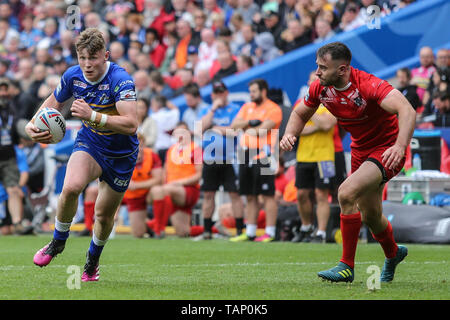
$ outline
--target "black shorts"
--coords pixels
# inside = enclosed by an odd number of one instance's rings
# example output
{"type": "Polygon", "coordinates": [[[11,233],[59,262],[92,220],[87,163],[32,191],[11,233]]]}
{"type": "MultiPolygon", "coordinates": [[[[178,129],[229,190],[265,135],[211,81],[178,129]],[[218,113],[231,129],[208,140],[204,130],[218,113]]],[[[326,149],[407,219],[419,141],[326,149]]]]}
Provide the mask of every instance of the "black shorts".
{"type": "Polygon", "coordinates": [[[211,164],[203,163],[202,176],[201,191],[217,191],[221,185],[224,187],[224,191],[229,192],[238,192],[238,180],[234,169],[232,164],[211,164]]]}
{"type": "Polygon", "coordinates": [[[332,189],[332,182],[333,178],[321,178],[317,162],[297,162],[295,170],[296,172],[296,177],[295,186],[299,189],[332,189]]]}
{"type": "Polygon", "coordinates": [[[335,152],[335,164],[336,174],[334,178],[333,176],[332,183],[332,188],[337,190],[342,183],[347,177],[347,172],[346,165],[345,156],[344,152],[335,152]]]}
{"type": "Polygon", "coordinates": [[[251,165],[247,164],[240,164],[239,169],[239,193],[242,195],[260,195],[275,196],[275,174],[266,174],[270,169],[270,163],[263,162],[263,164],[258,161],[257,163],[251,165]]]}

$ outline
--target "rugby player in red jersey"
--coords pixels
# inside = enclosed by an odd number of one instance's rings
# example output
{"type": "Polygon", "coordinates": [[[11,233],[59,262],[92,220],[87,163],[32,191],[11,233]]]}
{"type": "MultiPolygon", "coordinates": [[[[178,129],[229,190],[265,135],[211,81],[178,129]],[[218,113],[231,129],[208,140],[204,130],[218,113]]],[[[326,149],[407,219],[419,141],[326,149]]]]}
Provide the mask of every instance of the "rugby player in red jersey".
{"type": "Polygon", "coordinates": [[[391,224],[382,213],[382,193],[384,184],[400,172],[405,162],[405,152],[415,128],[415,111],[403,95],[387,82],[365,72],[351,67],[351,52],[347,46],[339,42],[335,42],[322,46],[317,52],[317,66],[316,74],[318,79],[311,84],[308,93],[298,107],[292,113],[279,146],[285,150],[291,150],[307,122],[315,112],[321,103],[337,118],[339,124],[351,134],[351,175],[339,186],[338,197],[341,211],[340,220],[343,243],[343,251],[342,258],[336,267],[318,273],[318,277],[335,282],[352,282],[354,278],[354,261],[361,223],[364,222],[370,229],[375,239],[381,244],[386,257],[380,280],[384,282],[392,282],[396,266],[407,256],[407,248],[396,244],[391,224]]]}

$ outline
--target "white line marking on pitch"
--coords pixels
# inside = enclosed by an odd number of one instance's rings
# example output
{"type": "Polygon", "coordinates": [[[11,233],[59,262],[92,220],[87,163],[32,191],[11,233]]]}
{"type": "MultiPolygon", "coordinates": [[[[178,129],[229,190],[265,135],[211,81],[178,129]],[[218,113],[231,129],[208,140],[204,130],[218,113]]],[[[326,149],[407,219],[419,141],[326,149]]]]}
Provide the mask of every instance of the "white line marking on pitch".
{"type": "MultiPolygon", "coordinates": [[[[324,265],[329,265],[335,263],[335,260],[330,262],[296,262],[274,263],[244,263],[212,264],[164,264],[160,266],[167,267],[236,267],[259,266],[295,266],[324,265]]],[[[6,271],[22,269],[28,269],[33,268],[39,270],[38,266],[30,265],[7,265],[3,266],[0,266],[0,271],[6,271]]],[[[144,264],[100,264],[100,267],[105,268],[125,268],[142,266],[144,264]]],[[[410,262],[406,261],[407,264],[448,264],[448,261],[434,261],[416,262],[414,261],[410,262]]],[[[45,267],[46,269],[51,268],[66,268],[68,265],[50,265],[45,267]]],[[[363,262],[357,262],[356,265],[376,264],[376,261],[365,261],[363,262]]]]}

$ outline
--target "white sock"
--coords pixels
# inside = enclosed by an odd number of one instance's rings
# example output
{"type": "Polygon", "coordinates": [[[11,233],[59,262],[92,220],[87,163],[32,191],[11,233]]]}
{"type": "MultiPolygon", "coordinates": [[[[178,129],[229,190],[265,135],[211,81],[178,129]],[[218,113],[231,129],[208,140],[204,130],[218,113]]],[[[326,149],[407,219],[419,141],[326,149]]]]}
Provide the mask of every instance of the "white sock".
{"type": "Polygon", "coordinates": [[[113,228],[111,232],[109,238],[108,236],[108,240],[111,239],[115,238],[116,232],[116,225],[117,227],[116,221],[113,226],[113,228]]]}
{"type": "Polygon", "coordinates": [[[95,245],[100,246],[104,246],[107,242],[107,240],[101,240],[96,237],[95,233],[94,232],[93,235],[92,239],[95,244],[95,245]]]}
{"type": "Polygon", "coordinates": [[[256,235],[257,225],[255,224],[247,224],[246,228],[246,232],[247,236],[251,237],[255,237],[256,235]]]}
{"type": "Polygon", "coordinates": [[[316,233],[316,236],[321,236],[323,238],[327,237],[326,236],[326,231],[320,230],[319,229],[316,233]]]}
{"type": "Polygon", "coordinates": [[[300,228],[300,231],[305,231],[303,232],[310,231],[312,229],[312,225],[311,224],[307,225],[302,224],[300,228]]]}
{"type": "Polygon", "coordinates": [[[266,234],[273,238],[275,237],[275,233],[276,227],[274,226],[266,226],[265,231],[266,234]]]}
{"type": "Polygon", "coordinates": [[[70,227],[72,223],[71,222],[65,223],[58,221],[57,217],[55,217],[55,229],[59,231],[60,232],[66,232],[70,231],[70,227]]]}

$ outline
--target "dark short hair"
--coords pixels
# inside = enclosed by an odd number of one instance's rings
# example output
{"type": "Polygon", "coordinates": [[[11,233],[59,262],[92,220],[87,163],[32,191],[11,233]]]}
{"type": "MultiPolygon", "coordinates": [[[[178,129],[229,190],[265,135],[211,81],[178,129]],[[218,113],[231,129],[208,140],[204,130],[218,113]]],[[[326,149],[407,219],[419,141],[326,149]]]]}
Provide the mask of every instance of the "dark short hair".
{"type": "Polygon", "coordinates": [[[219,30],[218,36],[223,36],[227,37],[228,36],[232,36],[232,32],[229,28],[225,27],[224,27],[219,30]]]}
{"type": "Polygon", "coordinates": [[[151,81],[152,81],[160,85],[164,85],[165,83],[164,79],[162,75],[159,71],[155,70],[151,72],[149,76],[150,76],[151,81]]]}
{"type": "Polygon", "coordinates": [[[167,102],[167,98],[163,95],[158,94],[152,97],[152,99],[153,99],[158,102],[158,103],[164,107],[165,105],[166,107],[167,102]]]}
{"type": "Polygon", "coordinates": [[[154,28],[148,27],[150,28],[146,28],[145,30],[145,34],[149,34],[150,33],[154,34],[155,38],[158,39],[159,35],[157,30],[154,28]]]}
{"type": "Polygon", "coordinates": [[[253,64],[253,60],[250,56],[242,54],[239,56],[249,67],[253,67],[254,63],[253,64]]]}
{"type": "Polygon", "coordinates": [[[200,97],[200,91],[199,86],[195,83],[190,83],[192,84],[188,84],[183,90],[184,95],[185,94],[189,94],[193,96],[194,97],[200,97]]]}
{"type": "Polygon", "coordinates": [[[450,100],[450,91],[448,90],[444,90],[442,91],[438,91],[434,92],[432,98],[435,99],[440,99],[441,101],[450,100]]]}
{"type": "Polygon", "coordinates": [[[253,85],[254,84],[258,85],[259,90],[263,91],[261,90],[265,89],[267,93],[269,88],[267,81],[261,78],[257,78],[259,79],[254,79],[249,82],[249,87],[253,85]]]}
{"type": "Polygon", "coordinates": [[[397,73],[398,72],[400,72],[398,71],[405,73],[408,79],[411,79],[411,72],[409,68],[405,67],[403,68],[398,69],[397,73]]]}
{"type": "Polygon", "coordinates": [[[351,51],[350,50],[344,43],[340,42],[333,42],[325,45],[318,49],[317,54],[317,56],[323,58],[326,54],[330,54],[333,61],[334,60],[343,60],[348,63],[350,64],[352,57],[351,51]]]}

